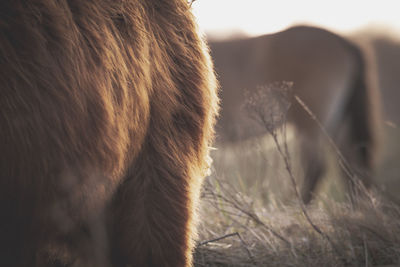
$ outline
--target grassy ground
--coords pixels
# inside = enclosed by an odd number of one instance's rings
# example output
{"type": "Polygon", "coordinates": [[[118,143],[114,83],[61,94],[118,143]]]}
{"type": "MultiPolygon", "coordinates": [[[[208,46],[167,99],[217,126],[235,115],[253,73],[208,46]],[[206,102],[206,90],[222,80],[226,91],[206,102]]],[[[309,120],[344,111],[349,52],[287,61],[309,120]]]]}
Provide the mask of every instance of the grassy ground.
{"type": "MultiPolygon", "coordinates": [[[[386,193],[381,190],[367,193],[359,200],[356,208],[351,205],[347,199],[335,165],[336,159],[334,153],[330,153],[332,163],[316,198],[312,205],[303,210],[300,201],[296,198],[294,188],[281,156],[276,150],[269,137],[259,139],[233,146],[220,147],[214,154],[214,173],[206,181],[202,196],[201,218],[199,228],[199,243],[195,253],[195,266],[400,266],[400,207],[385,197],[386,193]]],[[[294,160],[291,168],[296,181],[300,185],[301,169],[294,160]]],[[[289,150],[292,159],[296,159],[296,144],[291,141],[289,129],[289,150]]],[[[385,164],[394,164],[392,159],[385,164]]],[[[380,175],[385,176],[385,171],[381,171],[380,175]]]]}

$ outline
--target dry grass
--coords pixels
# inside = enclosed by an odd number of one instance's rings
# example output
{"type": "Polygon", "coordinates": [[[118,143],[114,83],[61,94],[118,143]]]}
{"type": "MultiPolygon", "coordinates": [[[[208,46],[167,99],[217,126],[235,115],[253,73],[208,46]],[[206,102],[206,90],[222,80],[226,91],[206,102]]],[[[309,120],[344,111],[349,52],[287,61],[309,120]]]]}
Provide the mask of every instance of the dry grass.
{"type": "Polygon", "coordinates": [[[328,236],[330,241],[318,233],[305,217],[299,205],[294,204],[277,207],[272,204],[266,206],[256,205],[252,198],[238,191],[226,181],[211,177],[207,182],[203,193],[202,222],[200,226],[201,242],[197,248],[195,256],[196,260],[196,266],[364,266],[395,265],[400,263],[400,209],[397,205],[370,194],[369,199],[361,202],[356,210],[347,205],[325,199],[322,205],[310,206],[307,210],[311,220],[321,231],[328,236]]]}
{"type": "MultiPolygon", "coordinates": [[[[381,191],[364,192],[364,196],[358,200],[356,208],[348,202],[336,171],[332,166],[327,178],[321,187],[319,196],[311,206],[305,208],[295,193],[301,170],[296,161],[296,147],[290,136],[291,131],[283,127],[284,114],[276,114],[277,106],[260,111],[268,114],[271,120],[261,120],[272,138],[264,138],[233,146],[222,147],[214,153],[215,167],[213,175],[207,179],[202,196],[201,222],[199,228],[200,236],[195,255],[195,266],[400,266],[400,206],[386,199],[381,191]],[[287,142],[283,135],[289,137],[287,142]]],[[[338,161],[338,151],[333,151],[332,162],[338,161]]],[[[287,103],[281,101],[283,110],[287,110],[287,103]]],[[[255,99],[264,99],[259,96],[255,99]]],[[[253,103],[258,108],[258,103],[253,103]]]]}

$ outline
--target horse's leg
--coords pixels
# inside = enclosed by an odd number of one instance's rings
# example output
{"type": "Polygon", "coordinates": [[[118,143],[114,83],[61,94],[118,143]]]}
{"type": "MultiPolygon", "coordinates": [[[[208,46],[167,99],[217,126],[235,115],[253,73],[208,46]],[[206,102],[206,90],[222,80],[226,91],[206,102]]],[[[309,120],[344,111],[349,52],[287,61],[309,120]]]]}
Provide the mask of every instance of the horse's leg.
{"type": "Polygon", "coordinates": [[[355,77],[353,87],[353,92],[346,107],[346,128],[344,141],[340,142],[340,148],[349,164],[352,172],[356,176],[351,179],[347,179],[351,196],[365,192],[365,189],[369,189],[372,184],[372,172],[376,164],[379,129],[380,108],[379,103],[380,99],[378,90],[375,84],[373,68],[365,65],[364,59],[358,51],[359,71],[355,77]]]}
{"type": "Polygon", "coordinates": [[[345,166],[341,168],[342,176],[344,178],[344,182],[347,187],[350,198],[353,204],[355,199],[371,187],[372,182],[371,179],[371,174],[373,167],[373,162],[372,157],[374,156],[370,154],[368,140],[366,137],[367,133],[363,132],[368,129],[363,126],[359,119],[355,120],[357,117],[352,117],[348,120],[343,132],[341,132],[338,141],[339,150],[343,155],[346,162],[345,166]]]}
{"type": "Polygon", "coordinates": [[[320,137],[316,134],[302,133],[302,136],[300,140],[300,151],[301,161],[304,171],[304,176],[303,185],[301,191],[301,196],[304,204],[307,204],[313,199],[316,187],[320,179],[323,175],[325,171],[325,159],[322,145],[321,144],[320,137]]]}

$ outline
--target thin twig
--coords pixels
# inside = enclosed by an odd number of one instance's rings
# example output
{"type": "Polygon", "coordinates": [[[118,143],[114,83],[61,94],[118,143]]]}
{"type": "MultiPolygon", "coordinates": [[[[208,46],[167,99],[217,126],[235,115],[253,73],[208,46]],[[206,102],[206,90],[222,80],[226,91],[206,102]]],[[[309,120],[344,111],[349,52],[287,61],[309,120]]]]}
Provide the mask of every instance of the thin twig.
{"type": "Polygon", "coordinates": [[[365,262],[365,267],[368,267],[368,250],[365,238],[365,234],[363,234],[363,244],[364,248],[365,262]]]}
{"type": "Polygon", "coordinates": [[[236,232],[234,233],[227,234],[213,239],[212,239],[201,242],[197,245],[198,247],[214,242],[218,241],[234,236],[238,235],[238,233],[236,232]]]}
{"type": "Polygon", "coordinates": [[[238,232],[234,232],[220,237],[205,241],[202,242],[197,245],[197,247],[199,247],[207,244],[225,239],[233,236],[237,236],[240,241],[242,245],[245,249],[247,253],[249,258],[256,267],[257,265],[257,264],[254,257],[251,252],[248,248],[248,246],[241,236],[238,232]]]}
{"type": "MultiPolygon", "coordinates": [[[[297,198],[301,208],[303,214],[307,221],[315,231],[329,242],[332,247],[339,257],[340,258],[341,258],[341,254],[336,246],[327,234],[322,231],[312,220],[310,217],[300,196],[297,184],[293,174],[291,164],[288,157],[287,157],[280,144],[277,138],[276,132],[272,133],[270,133],[276,145],[278,151],[284,161],[285,165],[285,168],[288,173],[295,192],[296,198],[297,198]]],[[[284,137],[284,142],[286,142],[286,137],[284,137]]]]}

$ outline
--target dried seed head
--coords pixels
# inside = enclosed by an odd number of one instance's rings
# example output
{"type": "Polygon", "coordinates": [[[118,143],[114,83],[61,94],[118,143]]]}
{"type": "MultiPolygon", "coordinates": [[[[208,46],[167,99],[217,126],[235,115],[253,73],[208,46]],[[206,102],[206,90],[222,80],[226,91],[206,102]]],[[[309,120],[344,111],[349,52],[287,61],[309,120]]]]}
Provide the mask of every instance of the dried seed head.
{"type": "Polygon", "coordinates": [[[292,102],[293,93],[292,92],[293,82],[282,81],[284,82],[275,82],[262,86],[258,87],[253,91],[246,91],[245,96],[245,102],[244,107],[250,118],[252,118],[266,128],[269,133],[273,133],[279,127],[285,123],[287,114],[292,102]]]}

